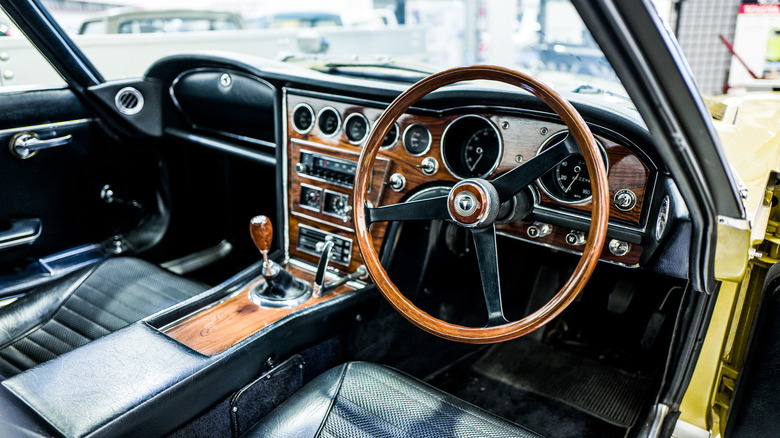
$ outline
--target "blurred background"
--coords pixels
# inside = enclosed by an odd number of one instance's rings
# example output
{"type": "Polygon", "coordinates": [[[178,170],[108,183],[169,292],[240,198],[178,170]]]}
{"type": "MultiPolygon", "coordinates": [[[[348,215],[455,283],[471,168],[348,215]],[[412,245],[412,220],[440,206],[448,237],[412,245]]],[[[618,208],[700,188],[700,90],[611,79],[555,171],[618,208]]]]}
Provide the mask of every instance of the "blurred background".
{"type": "MultiPolygon", "coordinates": [[[[568,0],[328,0],[188,0],[40,0],[60,24],[69,33],[107,79],[140,75],[157,59],[170,54],[200,50],[229,50],[284,61],[330,59],[419,65],[422,71],[479,63],[501,64],[536,74],[543,71],[552,77],[557,73],[589,77],[588,85],[620,90],[616,77],[568,0]]],[[[741,0],[654,0],[659,15],[679,41],[702,94],[709,95],[758,87],[772,88],[780,66],[780,5],[741,0]]],[[[59,77],[50,69],[39,67],[41,61],[10,20],[2,14],[0,24],[0,60],[0,85],[8,87],[57,82],[59,77]]]]}

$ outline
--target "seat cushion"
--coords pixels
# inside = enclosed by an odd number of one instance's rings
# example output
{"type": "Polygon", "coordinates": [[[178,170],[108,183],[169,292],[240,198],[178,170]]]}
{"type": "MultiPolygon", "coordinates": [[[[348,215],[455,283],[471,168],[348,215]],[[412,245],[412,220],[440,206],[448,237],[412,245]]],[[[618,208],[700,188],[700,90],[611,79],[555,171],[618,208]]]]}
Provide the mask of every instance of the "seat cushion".
{"type": "Polygon", "coordinates": [[[480,437],[539,437],[539,435],[428,385],[416,379],[385,366],[361,362],[352,362],[332,369],[312,381],[255,425],[241,437],[344,437],[480,437]]]}
{"type": "Polygon", "coordinates": [[[78,272],[32,291],[24,297],[0,309],[0,380],[10,377],[67,352],[204,291],[208,286],[178,276],[140,259],[122,257],[109,259],[89,269],[78,272]]]}

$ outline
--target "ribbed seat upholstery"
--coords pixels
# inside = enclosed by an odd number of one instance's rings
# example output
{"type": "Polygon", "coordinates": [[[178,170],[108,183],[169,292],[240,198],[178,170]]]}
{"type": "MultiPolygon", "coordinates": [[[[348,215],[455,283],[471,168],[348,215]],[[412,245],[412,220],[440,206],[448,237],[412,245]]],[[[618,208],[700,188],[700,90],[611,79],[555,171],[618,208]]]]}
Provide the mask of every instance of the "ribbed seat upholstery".
{"type": "Polygon", "coordinates": [[[180,277],[140,259],[122,257],[109,259],[90,269],[76,273],[31,292],[24,297],[0,309],[0,380],[17,374],[191,297],[207,289],[206,285],[180,277]]]}
{"type": "Polygon", "coordinates": [[[327,438],[362,438],[373,437],[436,438],[440,437],[501,438],[517,437],[526,438],[538,438],[538,434],[487,412],[477,407],[428,385],[414,378],[382,365],[360,362],[353,362],[336,367],[318,377],[288,399],[244,434],[242,438],[322,437],[327,438]]]}

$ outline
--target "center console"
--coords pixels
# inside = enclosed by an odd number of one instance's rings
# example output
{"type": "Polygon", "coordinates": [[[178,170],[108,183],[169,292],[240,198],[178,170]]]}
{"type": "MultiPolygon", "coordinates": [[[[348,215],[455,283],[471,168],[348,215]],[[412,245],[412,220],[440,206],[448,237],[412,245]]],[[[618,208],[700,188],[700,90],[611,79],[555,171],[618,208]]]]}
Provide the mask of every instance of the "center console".
{"type": "MultiPolygon", "coordinates": [[[[361,113],[350,113],[350,105],[331,102],[320,105],[310,97],[289,92],[286,95],[287,119],[285,130],[287,199],[286,203],[289,223],[289,257],[317,265],[324,242],[331,241],[335,244],[329,260],[331,269],[342,274],[354,273],[363,262],[353,235],[352,189],[361,147],[370,130],[366,117],[361,113]]],[[[390,159],[379,156],[371,174],[371,185],[367,198],[375,205],[385,198],[388,189],[385,183],[391,166],[390,159]]],[[[378,250],[386,225],[380,224],[371,229],[378,250]]],[[[374,110],[373,119],[382,112],[374,110]]]]}

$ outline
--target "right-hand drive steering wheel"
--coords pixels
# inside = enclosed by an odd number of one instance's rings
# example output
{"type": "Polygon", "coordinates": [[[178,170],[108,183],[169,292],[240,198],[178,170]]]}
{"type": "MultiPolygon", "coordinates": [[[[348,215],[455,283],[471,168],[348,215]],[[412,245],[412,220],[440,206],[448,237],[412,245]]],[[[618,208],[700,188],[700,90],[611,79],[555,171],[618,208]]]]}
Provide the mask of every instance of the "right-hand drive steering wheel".
{"type": "Polygon", "coordinates": [[[504,68],[491,66],[475,66],[448,70],[432,75],[415,84],[393,101],[379,118],[360,156],[355,178],[354,197],[355,227],[358,245],[369,273],[381,293],[394,308],[418,327],[443,338],[466,343],[491,343],[514,339],[540,328],[561,313],[577,296],[584,287],[596,266],[606,238],[609,203],[606,168],[593,135],[583,119],[573,106],[545,84],[527,75],[504,68]],[[576,145],[565,139],[528,161],[490,181],[477,178],[463,180],[451,188],[448,195],[428,199],[372,208],[366,204],[365,195],[369,187],[371,170],[383,140],[398,118],[424,96],[444,86],[462,81],[479,79],[498,81],[517,86],[533,94],[554,110],[567,126],[576,145]],[[569,279],[549,302],[521,320],[510,322],[505,319],[502,307],[497,255],[495,222],[502,204],[511,202],[512,198],[567,157],[580,151],[583,156],[591,179],[592,195],[591,221],[587,240],[580,260],[569,279]],[[470,229],[474,240],[488,315],[488,324],[484,327],[468,327],[450,323],[431,316],[417,307],[401,293],[388,276],[372,243],[369,227],[374,221],[445,219],[470,229]]]}

